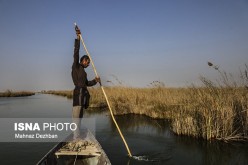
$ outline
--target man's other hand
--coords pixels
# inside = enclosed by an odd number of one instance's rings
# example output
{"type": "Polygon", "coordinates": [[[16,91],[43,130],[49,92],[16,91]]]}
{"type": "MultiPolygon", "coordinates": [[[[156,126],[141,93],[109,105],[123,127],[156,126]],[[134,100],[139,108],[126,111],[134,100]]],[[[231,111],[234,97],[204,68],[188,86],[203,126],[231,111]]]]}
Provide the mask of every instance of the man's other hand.
{"type": "Polygon", "coordinates": [[[95,81],[101,83],[101,81],[100,77],[95,77],[95,81]]]}

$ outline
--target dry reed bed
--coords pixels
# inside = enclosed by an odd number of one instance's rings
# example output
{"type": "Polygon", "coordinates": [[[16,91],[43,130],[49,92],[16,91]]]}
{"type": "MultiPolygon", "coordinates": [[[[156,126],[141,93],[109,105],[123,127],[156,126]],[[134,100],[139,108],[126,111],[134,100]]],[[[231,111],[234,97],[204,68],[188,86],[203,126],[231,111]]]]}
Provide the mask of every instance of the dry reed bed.
{"type": "MultiPolygon", "coordinates": [[[[161,118],[170,119],[173,132],[179,135],[185,135],[209,140],[216,139],[227,141],[234,140],[248,140],[248,75],[247,73],[248,69],[247,64],[245,71],[241,73],[241,81],[237,82],[229,79],[229,76],[224,72],[219,72],[221,80],[215,83],[203,77],[200,78],[203,83],[202,87],[193,86],[185,88],[167,88],[163,86],[157,86],[150,88],[132,88],[120,86],[118,87],[106,87],[105,90],[110,101],[114,114],[118,115],[131,113],[136,114],[140,114],[149,116],[153,118],[161,118]]],[[[101,105],[105,104],[105,100],[100,88],[90,88],[91,98],[91,103],[101,105]]],[[[71,90],[63,94],[70,98],[72,93],[71,90]]],[[[64,92],[56,92],[61,95],[64,92]]]]}
{"type": "MultiPolygon", "coordinates": [[[[111,87],[105,88],[113,110],[116,115],[128,114],[132,113],[146,115],[153,118],[161,118],[170,119],[172,123],[172,129],[176,134],[193,136],[194,137],[208,139],[235,140],[247,140],[248,134],[248,114],[247,110],[248,104],[248,90],[244,88],[223,88],[210,86],[201,88],[193,86],[189,88],[163,88],[165,87],[147,88],[140,89],[138,88],[116,87],[111,87]]],[[[101,105],[105,104],[105,99],[100,88],[90,88],[91,98],[91,104],[97,105],[101,105]]],[[[54,92],[50,91],[50,93],[68,97],[71,99],[72,91],[63,92],[59,91],[54,92]]]]}

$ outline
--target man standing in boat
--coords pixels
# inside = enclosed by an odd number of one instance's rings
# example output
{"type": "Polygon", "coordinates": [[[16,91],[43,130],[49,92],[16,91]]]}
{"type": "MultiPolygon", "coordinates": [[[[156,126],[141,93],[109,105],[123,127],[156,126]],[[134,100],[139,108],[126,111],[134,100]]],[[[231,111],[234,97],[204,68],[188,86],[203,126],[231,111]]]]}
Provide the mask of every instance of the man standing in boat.
{"type": "Polygon", "coordinates": [[[88,67],[90,63],[90,59],[88,55],[85,55],[80,58],[80,61],[79,59],[80,39],[80,35],[81,33],[79,28],[76,28],[77,39],[75,39],[74,48],[74,59],[72,67],[72,71],[71,73],[73,82],[75,86],[74,90],[73,91],[73,102],[72,117],[74,122],[78,125],[78,128],[75,132],[74,130],[74,134],[73,138],[75,139],[79,136],[80,132],[81,119],[83,118],[83,109],[87,109],[89,105],[90,94],[89,93],[87,89],[87,86],[93,86],[97,84],[97,82],[101,82],[99,77],[97,77],[89,82],[87,78],[87,74],[84,69],[88,67]]]}

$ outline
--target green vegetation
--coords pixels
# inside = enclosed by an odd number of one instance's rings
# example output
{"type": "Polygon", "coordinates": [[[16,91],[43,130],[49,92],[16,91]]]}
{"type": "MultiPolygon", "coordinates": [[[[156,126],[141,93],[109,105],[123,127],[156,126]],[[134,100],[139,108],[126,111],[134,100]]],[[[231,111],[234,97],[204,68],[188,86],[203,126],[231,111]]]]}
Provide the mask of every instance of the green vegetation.
{"type": "MultiPolygon", "coordinates": [[[[240,80],[235,80],[233,76],[219,70],[218,67],[214,67],[218,72],[221,78],[216,83],[204,77],[199,78],[204,86],[198,87],[194,85],[186,88],[167,88],[161,83],[157,82],[149,88],[130,88],[121,86],[117,87],[106,87],[105,90],[111,104],[114,114],[118,115],[131,113],[136,114],[140,114],[149,116],[153,118],[161,118],[170,120],[172,129],[175,134],[191,136],[198,138],[203,138],[208,140],[215,139],[227,141],[234,140],[248,140],[248,74],[247,76],[248,68],[246,64],[245,70],[240,72],[240,80]]],[[[90,88],[91,98],[91,104],[106,105],[105,100],[100,88],[90,88]]],[[[72,91],[64,91],[62,92],[49,92],[54,94],[64,95],[70,98],[72,95],[72,91]]]]}
{"type": "Polygon", "coordinates": [[[8,90],[4,92],[0,92],[0,97],[19,97],[28,96],[35,95],[35,92],[24,91],[14,92],[10,90],[8,90]]]}

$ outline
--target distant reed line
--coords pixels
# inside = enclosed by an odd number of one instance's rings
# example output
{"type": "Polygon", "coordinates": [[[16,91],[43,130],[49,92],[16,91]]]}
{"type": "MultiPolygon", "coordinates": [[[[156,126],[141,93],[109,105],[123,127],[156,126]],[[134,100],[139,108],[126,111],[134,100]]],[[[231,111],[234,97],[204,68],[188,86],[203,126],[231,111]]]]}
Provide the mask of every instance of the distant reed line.
{"type": "Polygon", "coordinates": [[[0,92],[0,97],[17,97],[30,96],[35,95],[35,92],[25,91],[17,91],[19,92],[15,91],[8,90],[4,92],[0,92]]]}

